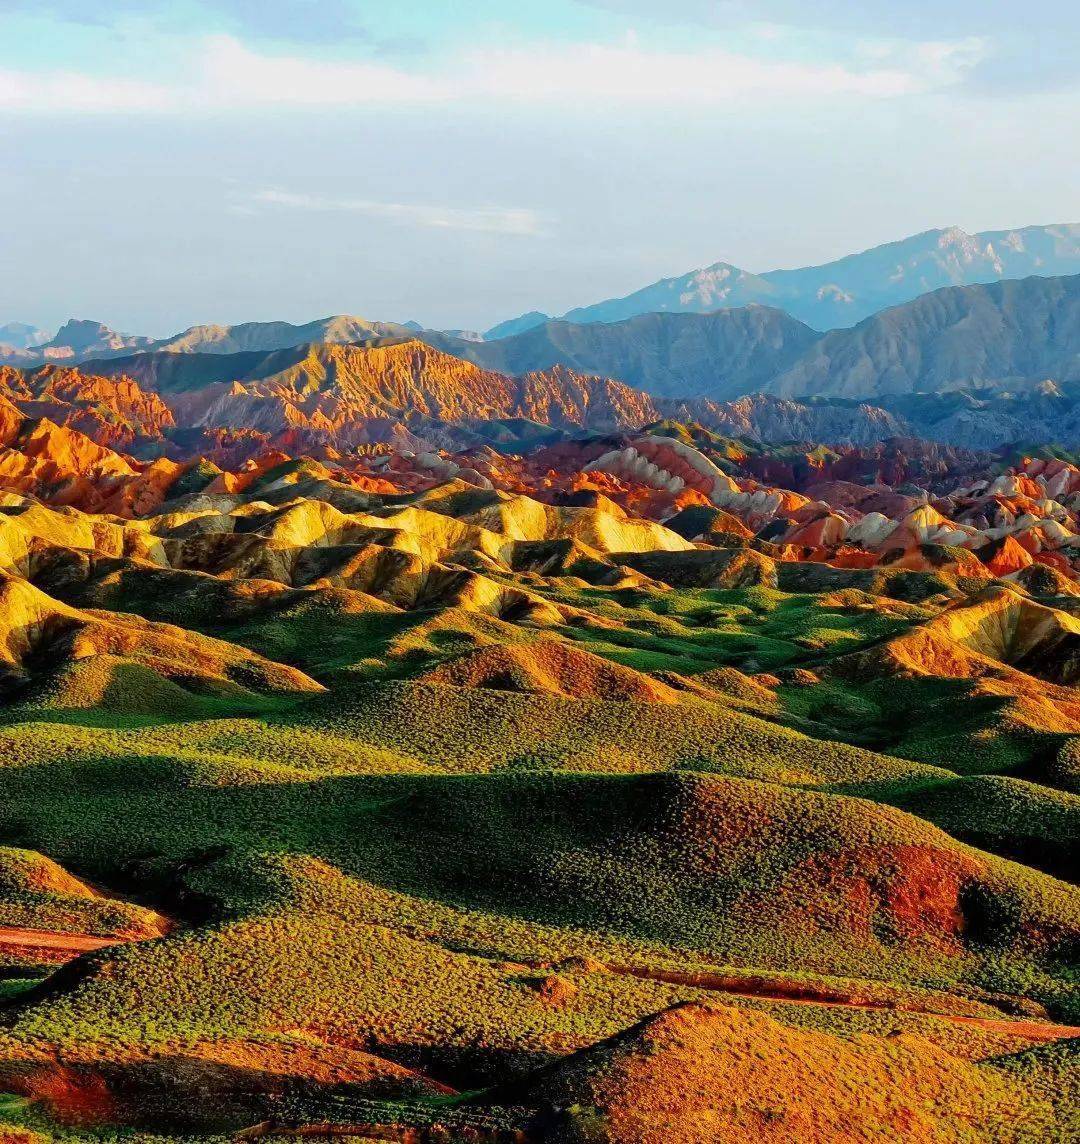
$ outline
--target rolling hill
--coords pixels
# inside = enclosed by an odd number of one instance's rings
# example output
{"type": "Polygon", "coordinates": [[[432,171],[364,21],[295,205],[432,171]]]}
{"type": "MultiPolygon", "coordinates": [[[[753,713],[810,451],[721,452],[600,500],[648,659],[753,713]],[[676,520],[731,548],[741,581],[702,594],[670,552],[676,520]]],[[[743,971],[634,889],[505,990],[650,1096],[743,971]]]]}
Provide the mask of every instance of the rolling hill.
{"type": "MultiPolygon", "coordinates": [[[[0,404],[0,1005],[0,1134],[92,1142],[127,1135],[216,1140],[266,1122],[302,1135],[486,1141],[797,1139],[826,1144],[855,1125],[862,1135],[1067,1141],[1075,1123],[1080,897],[1072,855],[1079,817],[1080,470],[1060,459],[1031,458],[1002,472],[984,457],[938,448],[840,450],[757,447],[689,425],[555,441],[522,456],[478,447],[453,455],[362,454],[325,461],[268,449],[229,469],[203,458],[142,461],[0,404]],[[75,506],[75,491],[98,490],[97,512],[75,506]]],[[[305,412],[331,392],[339,402],[524,403],[536,415],[548,392],[442,355],[417,341],[315,348],[240,385],[305,412]]],[[[23,380],[61,409],[77,379],[56,369],[23,380]]],[[[174,373],[160,400],[198,394],[174,373]]],[[[215,355],[162,354],[180,363],[190,371],[215,355]]]]}
{"type": "MultiPolygon", "coordinates": [[[[840,483],[810,498],[756,487],[730,441],[708,451],[659,435],[636,441],[642,482],[709,476],[725,511],[696,494],[665,524],[626,512],[585,479],[565,498],[551,484],[562,445],[539,454],[532,476],[491,455],[471,458],[508,489],[434,477],[378,493],[299,459],[182,486],[149,513],[96,516],[8,492],[1,515],[0,958],[7,1000],[0,1032],[1,1121],[48,1135],[61,1122],[92,1138],[121,1131],[222,1136],[272,1118],[289,1130],[438,1138],[698,1142],[742,1137],[831,1141],[855,1124],[868,1135],[901,1123],[922,1134],[1069,1139],[1080,898],[1067,858],[1076,823],[1080,707],[1070,665],[1080,624],[1062,585],[980,565],[977,529],[965,558],[934,539],[960,533],[976,515],[1058,496],[1041,527],[1062,515],[1080,472],[1054,464],[953,492],[949,520],[915,496],[840,483]],[[850,531],[874,566],[844,566],[857,542],[798,543],[825,513],[850,531]]],[[[1036,531],[1014,518],[1010,540],[1032,546],[1036,531]]]]}

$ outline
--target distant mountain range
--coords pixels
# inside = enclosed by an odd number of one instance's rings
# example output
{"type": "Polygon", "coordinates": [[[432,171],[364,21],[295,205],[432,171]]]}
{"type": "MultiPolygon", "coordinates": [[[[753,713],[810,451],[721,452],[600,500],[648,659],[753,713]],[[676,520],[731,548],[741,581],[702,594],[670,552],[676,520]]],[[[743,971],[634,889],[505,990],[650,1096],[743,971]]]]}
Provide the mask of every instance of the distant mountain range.
{"type": "Polygon", "coordinates": [[[126,353],[152,346],[153,338],[119,333],[99,322],[80,319],[71,319],[53,336],[21,323],[12,323],[0,329],[0,334],[4,331],[22,332],[22,337],[14,341],[0,335],[0,364],[31,367],[46,363],[76,364],[91,356],[101,356],[126,353]]]}
{"type": "MultiPolygon", "coordinates": [[[[99,444],[149,458],[174,449],[197,448],[220,432],[292,451],[351,448],[379,443],[410,450],[489,444],[512,451],[583,432],[619,433],[659,421],[694,422],[720,435],[769,444],[807,442],[861,446],[896,438],[921,438],[978,450],[1021,444],[1080,445],[1080,380],[998,388],[970,385],[934,393],[901,391],[868,402],[837,396],[786,397],[760,391],[726,400],[703,396],[653,396],[619,381],[559,364],[515,376],[485,368],[414,338],[385,340],[369,345],[313,343],[277,350],[228,354],[151,351],[71,365],[49,364],[30,371],[0,366],[0,390],[22,415],[82,431],[99,444]]],[[[662,323],[710,320],[691,315],[657,315],[662,323]]]]}
{"type": "Polygon", "coordinates": [[[966,390],[1026,389],[1050,380],[1062,386],[1080,380],[1080,275],[944,288],[867,318],[856,326],[822,335],[781,311],[757,305],[709,313],[651,313],[612,323],[549,322],[503,339],[479,342],[428,330],[416,335],[408,326],[340,316],[300,325],[277,322],[195,327],[175,337],[158,341],[116,333],[97,323],[72,321],[55,337],[36,349],[19,351],[15,365],[87,364],[95,374],[124,371],[137,378],[182,378],[192,385],[251,380],[251,369],[263,370],[268,354],[289,354],[307,345],[385,345],[420,339],[439,351],[511,378],[563,367],[579,375],[610,378],[661,399],[728,401],[758,391],[790,397],[839,397],[876,402],[905,395],[966,390]],[[196,364],[180,365],[184,357],[198,358],[196,364]]]}
{"type": "Polygon", "coordinates": [[[958,389],[1024,387],[1052,379],[1062,383],[1080,379],[1080,277],[1033,278],[986,285],[946,288],[870,317],[855,327],[821,335],[780,311],[757,305],[703,315],[688,313],[649,314],[610,324],[582,324],[554,321],[496,342],[468,343],[433,334],[423,335],[441,348],[490,369],[518,373],[562,363],[581,371],[614,377],[663,398],[727,400],[758,391],[796,397],[828,396],[858,399],[958,389]]]}
{"type": "Polygon", "coordinates": [[[1031,278],[988,285],[946,288],[870,317],[851,330],[836,330],[819,339],[797,362],[779,372],[765,389],[785,396],[818,395],[867,398],[924,392],[934,393],[977,386],[992,388],[1027,387],[1049,378],[1061,383],[1080,380],[1080,277],[1031,278]]]}
{"type": "MultiPolygon", "coordinates": [[[[755,274],[723,262],[658,282],[625,296],[570,310],[558,320],[535,310],[494,326],[483,334],[468,330],[441,330],[446,336],[469,342],[505,340],[557,320],[577,325],[620,322],[648,313],[699,314],[757,304],[780,310],[816,331],[848,328],[874,314],[946,286],[983,284],[1032,276],[1066,276],[1080,273],[1080,224],[1059,224],[970,234],[957,227],[933,230],[866,250],[820,266],[755,274]]],[[[313,342],[367,342],[380,337],[406,337],[424,330],[417,322],[394,323],[340,315],[298,325],[285,322],[251,322],[233,326],[199,325],[164,340],[119,333],[98,322],[72,319],[53,335],[19,321],[0,326],[0,364],[32,365],[50,361],[70,362],[125,353],[135,349],[222,353],[275,349],[313,342]]]]}
{"type": "Polygon", "coordinates": [[[789,440],[865,444],[897,436],[917,436],[977,449],[1021,442],[1080,443],[1080,276],[945,289],[867,320],[854,329],[822,336],[778,311],[756,306],[706,315],[658,313],[607,325],[553,323],[495,343],[468,342],[438,334],[376,340],[365,345],[316,343],[238,353],[147,351],[82,363],[84,374],[134,379],[145,391],[163,395],[181,426],[257,429],[271,434],[294,430],[325,435],[339,445],[393,439],[392,423],[416,439],[450,441],[446,426],[519,419],[563,430],[620,431],[660,418],[694,421],[724,434],[772,443],[789,440]]]}
{"type": "MultiPolygon", "coordinates": [[[[1035,275],[1054,276],[1080,273],[1080,224],[1063,224],[970,234],[957,227],[929,231],[817,266],[755,274],[722,262],[654,283],[628,295],[573,309],[561,317],[571,323],[618,322],[647,312],[700,313],[757,303],[778,308],[819,331],[852,326],[874,313],[946,286],[980,284],[1035,275]]],[[[488,340],[514,335],[551,319],[535,311],[491,328],[484,337],[488,340]]]]}
{"type": "Polygon", "coordinates": [[[7,348],[18,350],[31,350],[45,343],[50,339],[50,335],[45,331],[28,324],[20,322],[11,322],[4,324],[0,324],[0,350],[7,348]]]}
{"type": "Polygon", "coordinates": [[[941,394],[922,394],[883,398],[880,404],[825,397],[794,399],[758,393],[727,402],[715,402],[707,399],[661,400],[656,403],[666,418],[676,421],[695,422],[716,433],[766,444],[794,442],[865,446],[893,438],[918,438],[973,450],[994,450],[1010,446],[1036,447],[1051,444],[1073,449],[1080,445],[1080,383],[1058,386],[1050,381],[1023,392],[964,389],[941,394]]]}
{"type": "Polygon", "coordinates": [[[384,339],[411,337],[422,328],[417,325],[371,321],[354,316],[338,315],[298,325],[285,322],[252,322],[235,325],[202,325],[191,327],[170,338],[159,339],[120,333],[99,322],[71,318],[53,337],[19,322],[0,327],[0,364],[30,367],[51,362],[75,364],[88,360],[124,356],[136,351],[224,354],[283,349],[314,342],[333,344],[367,344],[384,339]]]}
{"type": "Polygon", "coordinates": [[[756,305],[706,314],[686,313],[650,313],[609,324],[581,324],[555,320],[498,341],[470,342],[429,331],[422,335],[430,344],[490,369],[517,374],[561,364],[581,371],[614,377],[659,397],[683,398],[701,396],[722,400],[767,388],[775,375],[795,365],[819,340],[820,334],[778,310],[756,305]]]}
{"type": "Polygon", "coordinates": [[[249,351],[267,351],[287,348],[310,343],[343,344],[367,344],[386,338],[406,338],[413,335],[415,328],[404,324],[371,321],[353,316],[335,316],[299,325],[282,322],[250,322],[232,326],[218,325],[194,326],[172,338],[155,342],[150,346],[155,352],[231,354],[249,351]]]}
{"type": "MultiPolygon", "coordinates": [[[[302,324],[274,322],[195,326],[165,340],[119,333],[98,322],[73,319],[51,337],[29,325],[10,323],[0,361],[27,371],[9,384],[25,415],[49,416],[65,402],[66,424],[110,422],[95,438],[119,442],[141,432],[125,411],[140,395],[124,396],[110,414],[110,391],[83,380],[33,371],[77,367],[83,378],[126,378],[166,400],[180,427],[315,433],[347,446],[370,438],[360,422],[398,423],[398,436],[439,440],[448,424],[521,421],[508,438],[540,426],[566,431],[616,431],[663,417],[697,421],[723,432],[764,440],[795,439],[862,442],[911,433],[980,449],[1016,441],[1080,442],[1080,273],[941,287],[824,334],[782,309],[757,303],[696,313],[693,301],[612,321],[594,321],[596,308],[573,312],[582,320],[505,323],[497,339],[341,315],[302,324]]],[[[1048,227],[970,237],[942,231],[929,247],[924,235],[826,267],[849,284],[901,263],[912,271],[891,278],[898,291],[945,276],[1038,264],[1044,268],[1075,260],[1080,227],[1048,227]]],[[[664,292],[651,287],[623,305],[664,305],[664,292]]],[[[792,278],[772,275],[770,288],[793,290],[792,278]]],[[[735,271],[715,278],[731,285],[748,280],[735,271]]]]}

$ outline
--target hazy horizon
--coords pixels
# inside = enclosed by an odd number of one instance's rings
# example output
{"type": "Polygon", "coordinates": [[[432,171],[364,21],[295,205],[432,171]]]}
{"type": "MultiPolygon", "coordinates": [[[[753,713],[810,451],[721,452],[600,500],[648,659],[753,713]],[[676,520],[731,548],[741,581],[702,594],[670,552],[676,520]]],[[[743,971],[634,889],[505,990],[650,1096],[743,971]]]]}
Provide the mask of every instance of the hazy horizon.
{"type": "Polygon", "coordinates": [[[811,13],[786,0],[754,4],[693,2],[673,14],[643,0],[551,0],[515,11],[481,0],[464,12],[430,1],[388,13],[360,0],[315,4],[302,0],[102,0],[92,11],[74,0],[0,0],[0,141],[11,161],[0,189],[0,322],[23,321],[51,330],[73,315],[160,337],[198,323],[278,319],[300,322],[335,313],[481,330],[532,308],[555,314],[720,260],[753,272],[812,265],[937,227],[996,230],[1079,219],[1080,155],[1062,143],[1062,128],[1080,112],[1075,62],[1080,13],[1055,0],[1004,13],[965,0],[944,12],[922,0],[904,8],[832,0],[811,13]]]}
{"type": "MultiPolygon", "coordinates": [[[[95,321],[123,333],[166,338],[193,327],[208,325],[237,325],[249,322],[287,322],[294,325],[303,325],[331,317],[349,315],[373,321],[393,322],[403,324],[414,321],[429,329],[445,328],[481,332],[505,320],[519,316],[519,312],[498,315],[494,319],[477,323],[441,327],[424,322],[412,315],[388,315],[381,313],[361,313],[354,310],[336,309],[318,313],[306,313],[301,303],[293,313],[252,314],[227,320],[214,315],[180,321],[154,329],[137,328],[108,320],[97,313],[69,313],[64,317],[51,323],[36,322],[21,315],[0,315],[0,326],[9,323],[22,323],[52,334],[69,321],[95,321]]],[[[1008,232],[1022,230],[1034,226],[1079,225],[1065,220],[1057,223],[1035,223],[1009,227],[958,228],[970,234],[1000,231],[1008,232]]],[[[611,297],[618,297],[665,278],[678,276],[680,271],[659,273],[648,282],[637,281],[613,292],[611,297]]],[[[740,269],[757,274],[766,274],[773,271],[803,268],[790,264],[757,268],[741,264],[740,269]]],[[[916,237],[921,234],[951,229],[957,224],[950,224],[883,241],[877,246],[916,237]]],[[[842,251],[831,257],[806,265],[810,267],[827,264],[859,251],[842,251]]],[[[722,257],[700,265],[683,267],[681,273],[687,273],[716,263],[733,261],[722,257]]],[[[557,316],[574,308],[576,301],[546,313],[557,316]]],[[[600,298],[577,299],[582,304],[596,303],[600,298]]]]}

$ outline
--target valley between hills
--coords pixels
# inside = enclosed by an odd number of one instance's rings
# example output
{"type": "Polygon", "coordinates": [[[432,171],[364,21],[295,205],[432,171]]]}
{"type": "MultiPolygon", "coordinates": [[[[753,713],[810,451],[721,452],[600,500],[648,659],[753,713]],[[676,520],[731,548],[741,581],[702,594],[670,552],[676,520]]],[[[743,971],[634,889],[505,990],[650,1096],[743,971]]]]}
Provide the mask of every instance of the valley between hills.
{"type": "Polygon", "coordinates": [[[1062,1141],[1080,1139],[1080,885],[1080,469],[1073,436],[1080,278],[948,286],[824,335],[766,306],[543,324],[480,341],[351,318],[199,328],[160,345],[91,330],[63,361],[25,345],[0,372],[0,1094],[0,1138],[22,1143],[334,1135],[415,1142],[1062,1141]]]}

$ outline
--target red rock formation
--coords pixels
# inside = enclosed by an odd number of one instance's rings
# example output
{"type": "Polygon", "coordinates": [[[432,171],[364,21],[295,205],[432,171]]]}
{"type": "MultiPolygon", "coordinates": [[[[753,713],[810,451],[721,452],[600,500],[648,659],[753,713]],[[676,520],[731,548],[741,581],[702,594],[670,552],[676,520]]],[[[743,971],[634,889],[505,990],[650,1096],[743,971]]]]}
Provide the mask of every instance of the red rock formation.
{"type": "Polygon", "coordinates": [[[46,418],[58,425],[77,430],[100,444],[113,448],[127,448],[141,438],[161,441],[163,430],[175,425],[175,419],[168,405],[156,394],[145,391],[132,379],[125,377],[101,377],[85,374],[76,368],[48,365],[36,370],[25,372],[8,367],[0,367],[0,391],[25,417],[46,418]]]}
{"type": "Polygon", "coordinates": [[[1031,565],[1033,561],[1032,557],[1017,540],[1010,536],[1006,536],[999,541],[993,542],[977,551],[978,556],[995,576],[1003,576],[1011,574],[1031,565]]]}

